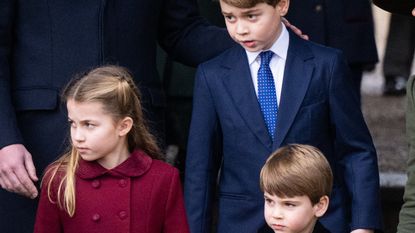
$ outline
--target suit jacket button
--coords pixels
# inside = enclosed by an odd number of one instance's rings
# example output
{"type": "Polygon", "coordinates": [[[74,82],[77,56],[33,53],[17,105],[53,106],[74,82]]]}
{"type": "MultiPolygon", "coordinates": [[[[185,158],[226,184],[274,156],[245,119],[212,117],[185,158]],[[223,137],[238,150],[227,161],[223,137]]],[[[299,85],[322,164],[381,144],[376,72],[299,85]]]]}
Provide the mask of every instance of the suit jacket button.
{"type": "Polygon", "coordinates": [[[127,181],[125,179],[121,179],[120,181],[119,179],[119,186],[122,187],[126,187],[127,185],[127,181]]]}
{"type": "Polygon", "coordinates": [[[93,180],[91,184],[92,187],[96,189],[98,189],[100,186],[100,181],[98,180],[93,180]]]}
{"type": "Polygon", "coordinates": [[[92,216],[92,220],[95,222],[98,222],[100,219],[100,215],[99,214],[95,214],[92,216]]]}
{"type": "Polygon", "coordinates": [[[119,218],[123,220],[124,219],[127,217],[127,212],[125,211],[120,211],[118,215],[119,215],[119,218]]]}

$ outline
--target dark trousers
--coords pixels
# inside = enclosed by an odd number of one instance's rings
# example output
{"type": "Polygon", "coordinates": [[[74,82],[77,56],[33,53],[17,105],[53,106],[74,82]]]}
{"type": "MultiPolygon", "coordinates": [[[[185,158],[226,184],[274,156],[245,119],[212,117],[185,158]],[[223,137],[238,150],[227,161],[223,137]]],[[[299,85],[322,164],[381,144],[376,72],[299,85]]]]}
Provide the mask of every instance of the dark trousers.
{"type": "Polygon", "coordinates": [[[397,76],[403,77],[407,80],[410,75],[412,62],[414,53],[415,45],[415,21],[412,17],[395,14],[392,14],[389,27],[389,33],[388,35],[384,58],[383,69],[385,79],[397,76]]]}

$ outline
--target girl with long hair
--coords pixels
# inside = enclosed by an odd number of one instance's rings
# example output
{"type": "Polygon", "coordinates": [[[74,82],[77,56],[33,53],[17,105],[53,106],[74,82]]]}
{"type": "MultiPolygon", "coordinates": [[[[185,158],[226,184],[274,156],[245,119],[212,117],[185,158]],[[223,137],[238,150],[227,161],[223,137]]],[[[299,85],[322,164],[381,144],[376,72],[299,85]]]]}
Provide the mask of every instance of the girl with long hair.
{"type": "Polygon", "coordinates": [[[175,168],[161,161],[161,152],[154,137],[150,134],[144,120],[139,91],[128,71],[119,66],[104,66],[92,70],[71,81],[64,90],[62,97],[67,106],[71,143],[70,150],[47,168],[43,179],[40,200],[35,223],[35,233],[82,232],[110,232],[189,233],[185,212],[179,174],[175,168]]]}

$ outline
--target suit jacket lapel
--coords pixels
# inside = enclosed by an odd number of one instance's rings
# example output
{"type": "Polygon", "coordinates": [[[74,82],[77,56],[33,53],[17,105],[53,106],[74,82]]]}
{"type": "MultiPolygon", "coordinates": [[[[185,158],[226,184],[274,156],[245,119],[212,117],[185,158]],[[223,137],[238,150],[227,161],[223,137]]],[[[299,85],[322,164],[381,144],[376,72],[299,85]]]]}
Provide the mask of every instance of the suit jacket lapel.
{"type": "Polygon", "coordinates": [[[280,147],[290,128],[300,107],[308,88],[312,75],[314,67],[314,63],[307,61],[314,57],[311,50],[303,44],[304,42],[290,31],[290,42],[285,67],[282,90],[279,108],[276,130],[276,136],[273,145],[273,150],[274,150],[280,147]]]}
{"type": "Polygon", "coordinates": [[[264,121],[253,85],[248,62],[247,61],[246,54],[242,47],[236,46],[224,62],[223,66],[227,71],[224,76],[223,81],[225,86],[233,100],[234,103],[244,121],[248,127],[264,145],[271,150],[272,146],[272,141],[269,135],[264,121]]]}

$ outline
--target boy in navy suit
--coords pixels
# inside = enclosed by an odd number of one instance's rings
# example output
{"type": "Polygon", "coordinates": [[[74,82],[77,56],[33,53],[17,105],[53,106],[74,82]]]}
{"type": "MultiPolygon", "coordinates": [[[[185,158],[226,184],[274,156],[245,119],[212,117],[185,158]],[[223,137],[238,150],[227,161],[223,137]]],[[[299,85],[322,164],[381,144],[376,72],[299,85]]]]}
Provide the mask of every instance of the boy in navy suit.
{"type": "Polygon", "coordinates": [[[288,12],[289,0],[220,0],[221,7],[229,34],[238,44],[211,60],[199,66],[195,83],[192,121],[190,129],[185,177],[185,199],[187,213],[192,233],[210,232],[214,199],[217,204],[217,233],[251,233],[267,231],[263,215],[263,195],[259,188],[259,173],[269,154],[280,147],[291,143],[308,144],[319,148],[329,161],[334,177],[334,182],[329,209],[319,221],[329,232],[342,233],[372,232],[382,227],[379,193],[379,179],[376,154],[371,137],[361,113],[357,94],[347,73],[348,68],[341,52],[299,38],[285,28],[280,19],[288,12]],[[221,150],[221,157],[217,158],[214,147],[219,141],[221,150]]]}

